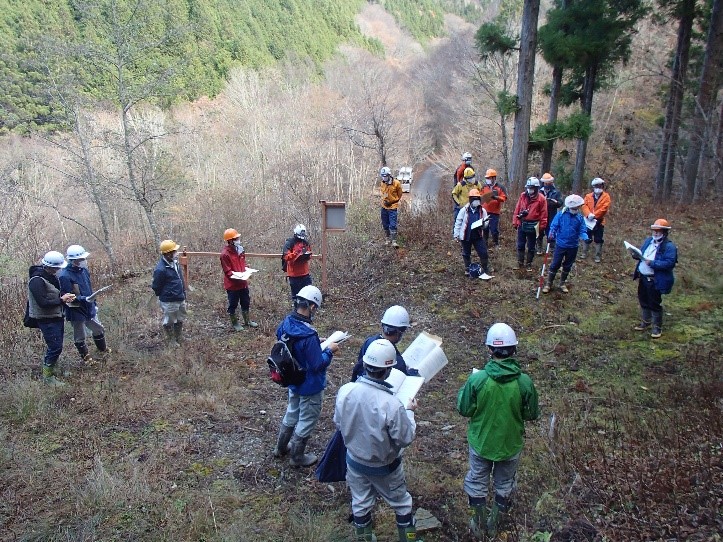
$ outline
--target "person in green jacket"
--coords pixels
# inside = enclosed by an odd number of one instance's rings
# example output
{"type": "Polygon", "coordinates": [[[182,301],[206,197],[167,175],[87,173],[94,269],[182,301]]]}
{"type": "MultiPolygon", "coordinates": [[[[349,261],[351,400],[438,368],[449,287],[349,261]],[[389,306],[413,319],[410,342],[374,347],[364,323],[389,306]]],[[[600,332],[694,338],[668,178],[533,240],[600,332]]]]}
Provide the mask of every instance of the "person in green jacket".
{"type": "Polygon", "coordinates": [[[470,529],[475,537],[482,538],[484,529],[489,537],[495,538],[500,514],[508,512],[511,502],[510,496],[515,486],[515,476],[524,441],[524,421],[535,420],[540,416],[537,393],[531,378],[521,371],[519,363],[514,357],[518,343],[515,333],[509,325],[496,322],[488,331],[486,341],[491,357],[482,371],[474,371],[457,395],[457,410],[461,415],[470,418],[468,427],[469,457],[470,467],[464,479],[464,489],[468,497],[471,517],[470,529]],[[490,476],[493,477],[495,494],[492,506],[488,513],[486,503],[490,476]]]}

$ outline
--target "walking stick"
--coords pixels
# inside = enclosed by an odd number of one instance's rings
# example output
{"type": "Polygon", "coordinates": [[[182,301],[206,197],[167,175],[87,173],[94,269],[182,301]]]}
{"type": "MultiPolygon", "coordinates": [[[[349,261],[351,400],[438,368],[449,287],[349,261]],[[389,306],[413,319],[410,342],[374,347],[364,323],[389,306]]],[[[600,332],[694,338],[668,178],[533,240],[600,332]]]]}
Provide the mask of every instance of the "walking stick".
{"type": "Polygon", "coordinates": [[[540,275],[538,287],[536,295],[536,299],[540,300],[539,299],[540,293],[541,293],[541,289],[543,285],[545,270],[547,263],[549,254],[550,246],[549,240],[548,240],[540,275]]]}

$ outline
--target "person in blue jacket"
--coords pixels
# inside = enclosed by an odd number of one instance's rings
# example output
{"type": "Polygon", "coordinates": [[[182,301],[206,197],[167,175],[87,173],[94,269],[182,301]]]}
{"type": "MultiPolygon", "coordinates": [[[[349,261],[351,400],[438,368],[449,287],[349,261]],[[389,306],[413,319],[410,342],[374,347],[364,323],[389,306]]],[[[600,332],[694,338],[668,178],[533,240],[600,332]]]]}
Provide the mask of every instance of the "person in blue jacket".
{"type": "Polygon", "coordinates": [[[584,202],[583,198],[578,195],[572,194],[565,199],[565,206],[561,212],[556,214],[553,220],[548,233],[548,242],[556,244],[546,281],[542,289],[542,293],[549,293],[558,270],[561,266],[563,270],[560,279],[560,290],[565,293],[569,292],[566,283],[568,275],[577,256],[579,240],[587,241],[589,239],[584,219],[580,213],[580,209],[584,202]]]}
{"type": "Polygon", "coordinates": [[[327,369],[339,347],[337,343],[332,342],[323,352],[318,334],[312,323],[315,315],[322,302],[322,294],[316,286],[308,285],[299,290],[294,299],[294,311],[285,317],[276,332],[277,339],[285,341],[294,357],[306,371],[306,377],[302,385],[289,385],[287,409],[280,426],[276,447],[273,452],[277,458],[291,452],[290,464],[296,467],[313,465],[317,460],[317,455],[305,452],[308,440],[316,425],[320,416],[326,380],[327,369]]]}
{"type": "Polygon", "coordinates": [[[662,322],[663,318],[662,295],[670,293],[674,282],[674,276],[673,269],[677,263],[677,246],[667,238],[671,229],[670,223],[665,219],[658,219],[651,227],[652,235],[645,240],[640,251],[642,256],[634,256],[639,262],[634,273],[634,279],[639,279],[637,296],[641,309],[641,322],[633,329],[642,331],[652,326],[650,338],[659,338],[662,334],[662,322]]]}
{"type": "Polygon", "coordinates": [[[86,342],[87,335],[86,328],[91,332],[97,350],[104,355],[111,353],[111,349],[106,345],[105,329],[98,317],[97,305],[95,300],[88,301],[87,297],[91,295],[93,291],[90,275],[87,266],[87,259],[90,254],[81,245],[70,245],[66,252],[66,259],[70,264],[61,271],[59,278],[61,289],[61,294],[70,293],[75,294],[75,300],[67,305],[65,312],[65,317],[73,326],[74,343],[82,361],[86,364],[93,364],[93,359],[89,352],[86,342]]]}
{"type": "Polygon", "coordinates": [[[161,257],[153,273],[152,289],[159,299],[159,303],[163,313],[163,319],[162,323],[169,346],[176,347],[181,344],[183,323],[187,314],[185,288],[182,273],[176,255],[180,246],[171,240],[163,240],[160,245],[161,257]]]}
{"type": "Polygon", "coordinates": [[[382,328],[382,333],[372,335],[366,338],[359,352],[357,362],[354,366],[350,382],[354,382],[365,373],[363,357],[371,343],[379,339],[386,339],[394,346],[396,353],[396,363],[394,367],[407,375],[414,376],[419,374],[417,370],[412,368],[408,368],[397,346],[406,330],[410,325],[410,318],[406,309],[399,305],[394,305],[386,310],[381,320],[382,328]]]}

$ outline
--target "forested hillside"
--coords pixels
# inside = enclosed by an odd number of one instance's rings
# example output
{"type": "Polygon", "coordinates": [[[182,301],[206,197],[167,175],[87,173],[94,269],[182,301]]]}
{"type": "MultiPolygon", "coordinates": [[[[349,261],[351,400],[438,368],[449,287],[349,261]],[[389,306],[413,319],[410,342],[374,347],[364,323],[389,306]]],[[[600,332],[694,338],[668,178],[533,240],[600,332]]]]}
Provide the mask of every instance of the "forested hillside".
{"type": "MultiPolygon", "coordinates": [[[[19,127],[55,126],[54,106],[47,87],[49,64],[67,61],[97,97],[106,97],[105,87],[111,83],[108,77],[92,66],[73,59],[79,48],[87,47],[89,42],[101,49],[111,37],[132,22],[143,25],[143,33],[148,39],[166,43],[165,47],[146,62],[177,67],[176,85],[179,89],[176,99],[193,99],[199,96],[215,96],[223,87],[232,66],[256,68],[270,65],[284,57],[295,56],[310,59],[317,64],[331,56],[342,42],[355,43],[376,53],[382,52],[379,42],[361,35],[354,19],[365,2],[361,0],[248,0],[240,3],[230,0],[165,0],[152,2],[121,0],[30,0],[24,1],[0,0],[0,94],[3,106],[0,112],[0,133],[19,127]]],[[[424,41],[443,32],[441,2],[434,0],[411,2],[404,0],[387,0],[381,3],[417,40],[424,41]]],[[[455,9],[455,2],[447,2],[447,9],[455,9]]],[[[145,65],[139,64],[135,68],[141,72],[145,65]]]]}

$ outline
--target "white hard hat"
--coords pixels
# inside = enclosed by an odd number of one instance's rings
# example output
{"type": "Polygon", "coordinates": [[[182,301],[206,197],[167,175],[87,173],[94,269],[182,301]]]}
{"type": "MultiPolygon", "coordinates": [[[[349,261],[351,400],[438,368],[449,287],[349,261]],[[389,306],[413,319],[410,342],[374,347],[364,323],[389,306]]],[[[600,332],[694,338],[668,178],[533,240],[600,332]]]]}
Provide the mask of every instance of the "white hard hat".
{"type": "Polygon", "coordinates": [[[540,182],[538,178],[533,176],[527,179],[525,187],[540,187],[540,182]]]}
{"type": "Polygon", "coordinates": [[[602,178],[596,177],[591,182],[591,186],[595,187],[596,186],[605,184],[605,182],[602,178]]]}
{"type": "Polygon", "coordinates": [[[394,366],[396,363],[396,350],[392,343],[386,339],[375,339],[368,347],[363,357],[363,362],[367,365],[379,368],[386,368],[394,366]]]}
{"type": "Polygon", "coordinates": [[[485,345],[493,347],[504,347],[517,345],[518,343],[515,333],[511,327],[504,323],[495,323],[488,331],[485,345]]]}
{"type": "Polygon", "coordinates": [[[462,159],[465,161],[473,159],[471,153],[467,152],[466,152],[462,154],[462,159]]]}
{"type": "Polygon", "coordinates": [[[81,245],[72,245],[67,248],[66,252],[66,256],[67,260],[85,259],[91,254],[85,250],[81,245]]]}
{"type": "Polygon", "coordinates": [[[293,232],[295,236],[301,239],[306,239],[307,235],[307,231],[305,226],[302,224],[298,224],[294,227],[293,232]]]}
{"type": "Polygon", "coordinates": [[[567,208],[578,208],[583,205],[584,201],[582,197],[575,194],[573,194],[566,197],[564,203],[567,208]]]}
{"type": "Polygon", "coordinates": [[[57,251],[50,251],[45,254],[41,261],[41,264],[46,267],[60,268],[64,268],[68,265],[63,255],[63,254],[57,251]]]}
{"type": "Polygon", "coordinates": [[[315,304],[320,307],[322,303],[322,295],[320,290],[317,287],[310,285],[305,286],[297,293],[296,297],[304,299],[315,304]]]}
{"type": "Polygon", "coordinates": [[[380,176],[391,176],[391,170],[389,167],[385,166],[380,169],[380,176]]]}
{"type": "Polygon", "coordinates": [[[406,309],[399,305],[395,305],[388,308],[385,312],[380,323],[399,328],[406,328],[410,326],[410,318],[406,309]]]}

